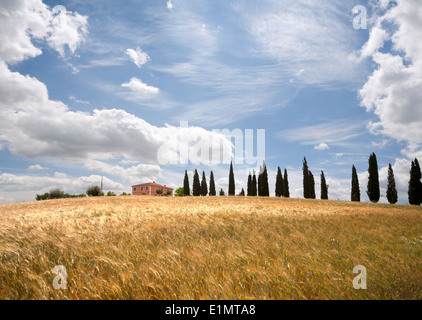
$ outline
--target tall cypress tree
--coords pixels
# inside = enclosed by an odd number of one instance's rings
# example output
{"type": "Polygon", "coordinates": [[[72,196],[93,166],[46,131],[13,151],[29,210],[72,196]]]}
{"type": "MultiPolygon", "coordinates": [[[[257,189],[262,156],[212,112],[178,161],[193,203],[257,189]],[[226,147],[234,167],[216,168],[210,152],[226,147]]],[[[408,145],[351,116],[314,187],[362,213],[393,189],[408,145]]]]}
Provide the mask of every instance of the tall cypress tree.
{"type": "Polygon", "coordinates": [[[252,191],[251,195],[256,197],[257,195],[257,180],[255,171],[253,171],[252,184],[252,191]]]}
{"type": "Polygon", "coordinates": [[[193,182],[193,186],[192,190],[193,192],[193,196],[200,196],[201,194],[201,188],[199,176],[198,171],[195,169],[194,177],[193,182]]]}
{"type": "Polygon", "coordinates": [[[283,195],[283,178],[282,174],[281,169],[282,168],[278,167],[278,172],[277,172],[275,188],[275,193],[276,197],[282,197],[283,195]]]}
{"type": "Polygon", "coordinates": [[[215,182],[214,179],[213,171],[212,170],[210,174],[210,178],[209,195],[212,196],[216,196],[215,182]]]}
{"type": "Polygon", "coordinates": [[[310,199],[316,199],[315,188],[315,182],[314,177],[311,171],[309,171],[309,195],[310,199]]]}
{"type": "Polygon", "coordinates": [[[380,194],[379,175],[378,170],[377,159],[375,153],[370,154],[369,162],[369,166],[368,171],[369,175],[368,179],[367,194],[371,202],[377,203],[378,202],[380,198],[380,194]]]}
{"type": "Polygon", "coordinates": [[[414,205],[420,205],[422,202],[422,185],[420,179],[421,181],[421,172],[419,163],[417,159],[415,159],[412,163],[412,164],[410,172],[410,176],[408,194],[409,204],[414,205]]]}
{"type": "Polygon", "coordinates": [[[266,197],[270,197],[269,190],[268,175],[266,165],[264,161],[264,170],[262,174],[262,196],[266,197]]]}
{"type": "Polygon", "coordinates": [[[190,194],[189,178],[188,177],[187,170],[185,170],[184,185],[184,187],[183,192],[185,196],[189,196],[190,194]]]}
{"type": "Polygon", "coordinates": [[[398,196],[396,186],[394,174],[391,164],[389,164],[388,173],[388,179],[387,194],[387,198],[390,204],[396,204],[398,200],[398,196]]]}
{"type": "Polygon", "coordinates": [[[324,200],[328,200],[328,186],[326,182],[325,176],[323,171],[321,171],[321,199],[324,200]]]}
{"type": "Polygon", "coordinates": [[[351,201],[360,202],[360,190],[358,177],[356,169],[354,165],[353,164],[352,173],[352,181],[351,186],[352,184],[351,195],[351,201]]]}
{"type": "Polygon", "coordinates": [[[203,170],[203,174],[201,184],[201,196],[207,196],[208,192],[208,188],[207,185],[205,172],[203,170]]]}
{"type": "Polygon", "coordinates": [[[258,184],[257,182],[258,187],[257,192],[258,196],[262,196],[263,192],[262,191],[263,187],[262,189],[262,175],[263,169],[261,165],[260,168],[258,175],[258,184]]]}
{"type": "Polygon", "coordinates": [[[307,163],[306,156],[303,161],[303,190],[304,198],[307,199],[311,198],[310,185],[310,183],[309,178],[310,178],[308,165],[307,163]]]}
{"type": "Polygon", "coordinates": [[[285,169],[284,172],[284,180],[283,178],[284,186],[284,197],[289,198],[290,196],[289,187],[288,176],[287,169],[285,169]]]}
{"type": "Polygon", "coordinates": [[[235,196],[235,180],[234,175],[232,162],[231,161],[229,176],[229,186],[228,195],[231,196],[235,196]]]}
{"type": "Polygon", "coordinates": [[[250,171],[248,176],[247,191],[247,196],[252,196],[252,176],[250,171]]]}

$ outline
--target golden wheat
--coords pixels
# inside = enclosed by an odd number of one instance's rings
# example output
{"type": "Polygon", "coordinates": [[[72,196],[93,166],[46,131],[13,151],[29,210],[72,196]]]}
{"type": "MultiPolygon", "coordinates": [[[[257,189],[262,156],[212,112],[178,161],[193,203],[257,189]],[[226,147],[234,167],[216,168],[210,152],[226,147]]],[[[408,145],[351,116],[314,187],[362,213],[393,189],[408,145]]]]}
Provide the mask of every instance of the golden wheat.
{"type": "Polygon", "coordinates": [[[294,199],[256,198],[243,197],[167,198],[135,197],[131,196],[56,200],[33,203],[0,205],[0,299],[422,299],[422,209],[418,207],[294,199]],[[352,283],[354,276],[352,268],[357,265],[366,266],[368,274],[368,290],[354,290],[352,283]],[[67,289],[55,290],[51,284],[55,276],[51,270],[57,265],[64,265],[67,271],[67,289]]]}

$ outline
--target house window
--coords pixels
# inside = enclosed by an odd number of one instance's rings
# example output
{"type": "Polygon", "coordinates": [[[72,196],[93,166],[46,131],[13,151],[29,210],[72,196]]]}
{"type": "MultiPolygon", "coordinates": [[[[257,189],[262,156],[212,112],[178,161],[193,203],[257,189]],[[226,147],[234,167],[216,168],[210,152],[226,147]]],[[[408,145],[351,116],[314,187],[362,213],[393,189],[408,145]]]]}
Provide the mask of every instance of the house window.
{"type": "Polygon", "coordinates": [[[146,187],[146,190],[148,190],[148,187],[146,187]]]}
{"type": "Polygon", "coordinates": [[[134,191],[136,191],[136,187],[134,187],[134,191]]]}
{"type": "Polygon", "coordinates": [[[141,187],[141,192],[143,189],[143,187],[141,187]]]}

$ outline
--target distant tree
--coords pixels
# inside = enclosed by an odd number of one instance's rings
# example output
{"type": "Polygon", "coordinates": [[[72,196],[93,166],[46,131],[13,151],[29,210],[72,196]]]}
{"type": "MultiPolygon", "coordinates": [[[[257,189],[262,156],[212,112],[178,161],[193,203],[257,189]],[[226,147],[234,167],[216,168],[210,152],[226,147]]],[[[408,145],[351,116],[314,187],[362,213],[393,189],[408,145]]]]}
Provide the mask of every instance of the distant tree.
{"type": "Polygon", "coordinates": [[[117,195],[113,192],[109,191],[108,191],[107,195],[108,197],[115,196],[117,195]]]}
{"type": "Polygon", "coordinates": [[[189,196],[190,194],[190,189],[189,180],[187,172],[187,170],[185,170],[184,183],[183,190],[185,191],[183,191],[185,196],[189,196]]]}
{"type": "Polygon", "coordinates": [[[231,161],[229,176],[229,180],[228,195],[231,196],[235,196],[235,180],[234,175],[232,162],[231,161]]]}
{"type": "Polygon", "coordinates": [[[104,196],[104,194],[100,187],[98,186],[91,186],[86,190],[86,194],[90,197],[95,197],[104,196]]]}
{"type": "Polygon", "coordinates": [[[377,159],[375,153],[370,154],[369,162],[369,166],[368,171],[369,175],[368,179],[367,194],[369,198],[370,201],[376,203],[379,201],[380,197],[380,192],[379,177],[377,159]]]}
{"type": "Polygon", "coordinates": [[[172,191],[168,190],[167,191],[165,194],[165,196],[171,196],[172,195],[172,191]]]}
{"type": "Polygon", "coordinates": [[[201,189],[199,177],[198,171],[195,168],[195,171],[193,181],[193,189],[192,187],[193,192],[193,196],[200,196],[201,194],[201,189]]]}
{"type": "Polygon", "coordinates": [[[59,189],[54,189],[50,191],[48,195],[48,199],[60,199],[65,197],[65,195],[64,191],[63,191],[59,189]]]}
{"type": "Polygon", "coordinates": [[[163,189],[157,189],[156,192],[156,194],[161,195],[163,194],[163,189]]]}
{"type": "Polygon", "coordinates": [[[49,193],[46,193],[42,194],[37,194],[36,197],[36,201],[40,201],[47,200],[49,196],[49,193]]]}
{"type": "Polygon", "coordinates": [[[309,171],[309,185],[310,199],[316,199],[315,188],[315,182],[314,177],[311,171],[309,171]]]}
{"type": "Polygon", "coordinates": [[[180,197],[181,197],[185,196],[184,191],[184,187],[180,187],[178,188],[177,188],[175,192],[175,196],[180,197]]]}
{"type": "Polygon", "coordinates": [[[124,192],[120,195],[123,196],[127,196],[127,194],[128,193],[124,192]]]}
{"type": "Polygon", "coordinates": [[[247,186],[247,196],[252,196],[252,177],[251,172],[249,172],[247,186]]]}
{"type": "Polygon", "coordinates": [[[311,194],[310,179],[309,170],[306,158],[306,156],[303,161],[303,191],[304,197],[305,199],[309,199],[311,198],[311,194]]]}
{"type": "Polygon", "coordinates": [[[358,202],[360,202],[360,196],[361,198],[360,192],[359,181],[357,173],[357,171],[354,165],[353,164],[352,173],[352,184],[351,182],[352,187],[351,192],[351,201],[358,202]]]}
{"type": "Polygon", "coordinates": [[[255,171],[254,170],[252,179],[252,183],[251,192],[252,190],[251,196],[255,196],[256,197],[258,193],[257,192],[257,180],[255,171]]]}
{"type": "Polygon", "coordinates": [[[324,200],[328,200],[328,186],[326,182],[325,176],[323,170],[321,173],[321,199],[324,200]]]}
{"type": "Polygon", "coordinates": [[[210,184],[209,195],[212,196],[216,196],[215,182],[214,179],[213,171],[211,171],[210,176],[210,184]]]}
{"type": "Polygon", "coordinates": [[[243,187],[241,191],[239,194],[239,196],[245,196],[245,192],[243,187]]]}
{"type": "Polygon", "coordinates": [[[207,196],[208,192],[208,187],[207,185],[205,172],[203,171],[202,179],[201,184],[201,196],[207,196]]]}
{"type": "Polygon", "coordinates": [[[409,204],[412,205],[417,205],[419,206],[422,202],[422,192],[421,175],[421,171],[418,159],[415,159],[412,163],[410,172],[410,176],[408,194],[409,204]]]}
{"type": "Polygon", "coordinates": [[[283,175],[279,166],[276,178],[275,193],[276,197],[282,197],[284,194],[284,188],[283,175]]]}
{"type": "Polygon", "coordinates": [[[219,194],[221,196],[225,196],[225,193],[223,189],[221,187],[219,194]]]}
{"type": "Polygon", "coordinates": [[[283,192],[284,190],[284,197],[289,198],[290,196],[289,186],[288,177],[287,169],[285,169],[284,172],[284,176],[283,180],[284,186],[283,192]]]}
{"type": "Polygon", "coordinates": [[[393,169],[391,165],[392,164],[389,164],[388,173],[388,179],[387,194],[387,198],[390,204],[396,204],[398,200],[398,195],[396,187],[395,179],[393,169]]]}
{"type": "Polygon", "coordinates": [[[258,178],[258,196],[265,197],[269,197],[269,193],[268,176],[266,165],[264,160],[263,164],[264,165],[260,167],[260,172],[258,178]]]}

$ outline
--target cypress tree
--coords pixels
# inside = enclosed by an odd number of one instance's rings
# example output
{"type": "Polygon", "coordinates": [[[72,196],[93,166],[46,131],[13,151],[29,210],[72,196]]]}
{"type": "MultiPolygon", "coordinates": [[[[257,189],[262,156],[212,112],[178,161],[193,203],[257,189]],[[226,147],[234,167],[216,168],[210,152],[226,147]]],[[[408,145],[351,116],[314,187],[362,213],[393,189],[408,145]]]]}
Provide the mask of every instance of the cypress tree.
{"type": "Polygon", "coordinates": [[[223,189],[221,188],[219,192],[220,197],[221,196],[225,196],[225,193],[223,189]]]}
{"type": "Polygon", "coordinates": [[[278,167],[278,170],[276,178],[275,191],[275,196],[278,197],[282,197],[283,195],[283,178],[282,173],[280,167],[278,167]]]}
{"type": "Polygon", "coordinates": [[[288,176],[287,169],[285,169],[284,172],[284,180],[283,178],[284,186],[284,197],[289,198],[290,196],[289,187],[288,176]]]}
{"type": "Polygon", "coordinates": [[[394,174],[391,164],[389,164],[388,173],[388,179],[387,194],[387,198],[390,204],[396,204],[398,200],[398,196],[396,186],[394,174]]]}
{"type": "Polygon", "coordinates": [[[408,194],[409,204],[414,205],[420,205],[422,202],[422,197],[421,192],[422,194],[421,176],[421,172],[419,163],[417,159],[415,159],[412,163],[412,164],[410,172],[410,176],[408,194]]]}
{"type": "Polygon", "coordinates": [[[203,174],[201,184],[201,196],[207,196],[208,192],[208,189],[206,179],[205,173],[203,170],[203,174]]]}
{"type": "Polygon", "coordinates": [[[189,178],[188,177],[187,170],[185,170],[184,184],[183,193],[185,196],[189,196],[190,194],[189,178]]]}
{"type": "Polygon", "coordinates": [[[310,199],[316,199],[315,188],[315,182],[314,177],[311,171],[309,171],[309,195],[310,199]]]}
{"type": "Polygon", "coordinates": [[[255,171],[253,172],[252,185],[252,193],[251,195],[256,197],[257,195],[257,180],[255,171]]]}
{"type": "Polygon", "coordinates": [[[210,176],[210,180],[209,195],[212,196],[216,196],[215,182],[214,179],[213,171],[211,171],[210,176]]]}
{"type": "Polygon", "coordinates": [[[252,196],[252,176],[250,171],[248,176],[247,191],[247,196],[252,196]]]}
{"type": "Polygon", "coordinates": [[[321,199],[324,200],[328,200],[328,184],[327,186],[325,176],[323,171],[321,171],[321,199]]]}
{"type": "Polygon", "coordinates": [[[310,185],[310,183],[309,178],[310,178],[308,165],[307,163],[306,156],[303,161],[303,190],[304,198],[307,199],[311,198],[310,185]]]}
{"type": "Polygon", "coordinates": [[[231,196],[235,196],[235,180],[234,175],[232,162],[231,161],[229,176],[229,184],[228,195],[231,196]]]}
{"type": "Polygon", "coordinates": [[[360,190],[358,177],[356,169],[354,165],[353,164],[352,173],[352,181],[351,186],[352,184],[351,195],[351,201],[360,202],[360,190]]]}
{"type": "Polygon", "coordinates": [[[378,170],[377,159],[375,153],[370,154],[369,162],[369,166],[368,171],[369,175],[368,179],[367,194],[371,202],[377,203],[378,202],[380,198],[380,194],[379,175],[378,170]]]}
{"type": "Polygon", "coordinates": [[[269,190],[268,175],[266,165],[264,161],[264,170],[262,174],[262,196],[266,197],[270,197],[269,190]]]}
{"type": "Polygon", "coordinates": [[[201,194],[201,187],[199,177],[198,171],[195,169],[194,177],[193,182],[193,186],[192,190],[193,192],[193,196],[200,196],[201,194]]]}
{"type": "Polygon", "coordinates": [[[245,192],[243,187],[241,191],[239,194],[239,196],[245,196],[245,192]]]}

